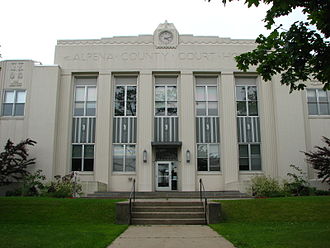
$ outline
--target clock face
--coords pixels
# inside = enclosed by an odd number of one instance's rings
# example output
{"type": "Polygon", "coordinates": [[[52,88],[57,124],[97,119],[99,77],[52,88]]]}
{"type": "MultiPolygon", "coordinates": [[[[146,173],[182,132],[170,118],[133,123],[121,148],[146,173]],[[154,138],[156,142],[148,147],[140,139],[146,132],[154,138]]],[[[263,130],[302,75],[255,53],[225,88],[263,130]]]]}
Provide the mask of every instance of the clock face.
{"type": "Polygon", "coordinates": [[[173,33],[169,31],[164,31],[159,34],[159,39],[162,43],[167,44],[171,43],[172,42],[174,37],[173,38],[173,33]]]}

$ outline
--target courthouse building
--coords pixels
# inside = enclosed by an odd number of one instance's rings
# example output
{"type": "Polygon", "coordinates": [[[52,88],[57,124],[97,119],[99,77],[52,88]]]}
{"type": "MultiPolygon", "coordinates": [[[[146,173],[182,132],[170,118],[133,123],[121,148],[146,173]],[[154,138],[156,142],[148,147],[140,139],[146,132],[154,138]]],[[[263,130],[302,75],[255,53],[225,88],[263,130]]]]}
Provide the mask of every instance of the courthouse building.
{"type": "Polygon", "coordinates": [[[31,60],[9,60],[0,62],[0,86],[1,98],[0,143],[3,147],[8,137],[15,142],[28,138],[35,139],[39,143],[30,150],[31,157],[37,157],[35,169],[41,169],[49,179],[56,175],[64,175],[76,170],[86,192],[101,190],[116,191],[130,191],[134,177],[138,191],[198,191],[198,182],[201,177],[207,191],[245,190],[250,178],[256,175],[267,175],[277,178],[286,178],[292,163],[302,168],[312,183],[317,184],[316,174],[306,163],[303,151],[311,150],[315,145],[320,145],[322,136],[330,137],[330,93],[322,90],[322,84],[316,81],[308,82],[307,90],[289,94],[289,88],[280,84],[280,75],[273,77],[272,82],[264,82],[254,69],[244,73],[237,69],[234,56],[254,49],[257,44],[252,40],[197,36],[179,34],[173,24],[165,22],[159,25],[152,35],[145,35],[84,40],[59,40],[56,44],[54,65],[42,65],[31,60]]]}

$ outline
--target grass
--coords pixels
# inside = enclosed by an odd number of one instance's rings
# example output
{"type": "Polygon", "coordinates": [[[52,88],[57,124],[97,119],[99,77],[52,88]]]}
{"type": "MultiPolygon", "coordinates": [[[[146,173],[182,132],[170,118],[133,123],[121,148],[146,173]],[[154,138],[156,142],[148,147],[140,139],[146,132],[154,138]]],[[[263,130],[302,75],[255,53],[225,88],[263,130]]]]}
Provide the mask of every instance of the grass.
{"type": "Polygon", "coordinates": [[[328,248],[330,243],[330,197],[326,196],[324,197],[318,196],[316,197],[295,197],[281,198],[259,199],[232,201],[221,201],[223,212],[225,213],[224,222],[217,224],[209,225],[215,230],[233,243],[238,248],[328,248]]]}
{"type": "Polygon", "coordinates": [[[26,248],[31,247],[54,247],[58,248],[65,247],[85,247],[91,248],[106,247],[127,228],[127,225],[115,225],[115,204],[116,200],[100,199],[60,199],[52,198],[0,197],[0,246],[14,248],[22,247],[26,248]]]}

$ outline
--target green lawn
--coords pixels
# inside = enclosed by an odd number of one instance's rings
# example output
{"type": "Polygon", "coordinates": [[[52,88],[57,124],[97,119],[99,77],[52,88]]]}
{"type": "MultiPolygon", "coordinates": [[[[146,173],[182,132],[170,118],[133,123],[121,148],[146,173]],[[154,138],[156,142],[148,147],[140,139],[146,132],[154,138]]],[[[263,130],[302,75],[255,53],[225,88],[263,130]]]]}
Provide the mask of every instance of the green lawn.
{"type": "Polygon", "coordinates": [[[237,248],[326,248],[330,247],[330,196],[318,197],[296,197],[246,200],[232,201],[221,201],[223,211],[225,214],[225,218],[224,222],[218,224],[210,225],[212,228],[232,242],[237,248]]]}
{"type": "Polygon", "coordinates": [[[127,225],[118,225],[114,224],[115,218],[115,200],[101,199],[60,199],[52,198],[0,197],[0,247],[32,247],[54,247],[58,248],[63,247],[105,247],[108,245],[127,228],[127,225]]]}

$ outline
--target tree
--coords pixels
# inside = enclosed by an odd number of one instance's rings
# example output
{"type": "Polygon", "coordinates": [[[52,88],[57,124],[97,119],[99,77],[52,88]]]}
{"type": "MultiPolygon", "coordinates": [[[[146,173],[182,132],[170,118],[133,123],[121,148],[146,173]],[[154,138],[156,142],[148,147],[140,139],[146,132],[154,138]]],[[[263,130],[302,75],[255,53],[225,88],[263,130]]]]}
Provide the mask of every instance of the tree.
{"type": "MultiPolygon", "coordinates": [[[[330,34],[330,0],[244,0],[248,7],[254,6],[258,7],[260,3],[273,4],[267,12],[264,20],[266,29],[272,30],[268,36],[260,34],[256,40],[257,46],[254,50],[235,57],[239,70],[247,71],[250,66],[257,66],[257,71],[265,81],[270,81],[275,74],[281,74],[281,83],[290,86],[290,93],[294,90],[303,90],[306,86],[304,82],[313,79],[322,82],[324,90],[330,90],[330,68],[329,64],[330,58],[330,44],[329,40],[330,34]],[[298,7],[302,8],[302,12],[307,15],[307,22],[294,22],[288,30],[283,30],[282,25],[275,27],[275,18],[287,15],[298,7]]],[[[234,0],[221,0],[225,4],[234,0]]]]}
{"type": "Polygon", "coordinates": [[[30,173],[27,170],[28,166],[35,164],[35,158],[28,159],[28,151],[27,146],[29,145],[33,146],[37,143],[31,139],[27,139],[15,145],[9,138],[4,148],[4,151],[0,153],[0,185],[4,185],[12,183],[12,182],[20,180],[30,173]]]}
{"type": "Polygon", "coordinates": [[[324,179],[321,181],[330,184],[330,139],[323,136],[323,140],[327,146],[322,147],[318,146],[315,146],[316,151],[312,152],[304,152],[307,158],[306,157],[307,162],[311,164],[312,165],[314,169],[318,170],[318,178],[324,179]]]}

